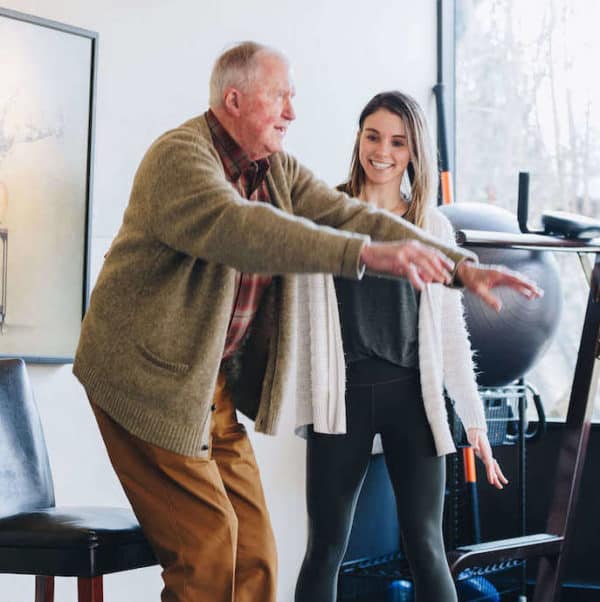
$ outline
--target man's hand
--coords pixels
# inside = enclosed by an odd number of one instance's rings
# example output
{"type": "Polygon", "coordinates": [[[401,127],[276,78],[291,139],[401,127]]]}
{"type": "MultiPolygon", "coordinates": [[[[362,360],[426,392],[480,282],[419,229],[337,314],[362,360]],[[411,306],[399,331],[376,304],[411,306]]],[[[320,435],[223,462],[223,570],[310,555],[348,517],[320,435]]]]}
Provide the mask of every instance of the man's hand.
{"type": "Polygon", "coordinates": [[[459,264],[456,273],[465,288],[481,298],[484,302],[497,311],[501,309],[501,301],[491,293],[491,289],[502,286],[508,287],[531,299],[542,296],[544,292],[532,282],[517,272],[512,271],[502,266],[495,266],[479,265],[466,259],[459,264]]]}
{"type": "Polygon", "coordinates": [[[475,454],[485,465],[488,482],[497,488],[502,489],[508,482],[501,469],[496,459],[494,459],[488,437],[484,430],[477,428],[469,428],[467,431],[467,439],[475,454]]]}
{"type": "Polygon", "coordinates": [[[417,290],[423,290],[425,283],[438,282],[448,284],[452,281],[451,273],[453,267],[453,262],[438,250],[413,240],[408,241],[380,243],[373,243],[364,245],[360,258],[367,269],[384,274],[407,278],[417,290]]]}

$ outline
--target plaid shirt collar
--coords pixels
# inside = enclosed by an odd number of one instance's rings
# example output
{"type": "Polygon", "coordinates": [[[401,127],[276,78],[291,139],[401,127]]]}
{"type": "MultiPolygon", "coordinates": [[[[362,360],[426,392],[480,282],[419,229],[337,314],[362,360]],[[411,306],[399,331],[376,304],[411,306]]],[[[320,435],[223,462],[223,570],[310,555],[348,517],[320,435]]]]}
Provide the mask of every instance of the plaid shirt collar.
{"type": "Polygon", "coordinates": [[[217,119],[213,112],[209,109],[206,113],[206,118],[215,147],[220,157],[229,180],[235,183],[244,175],[252,182],[254,189],[259,186],[266,176],[270,167],[270,163],[268,158],[252,161],[238,144],[231,136],[217,119]]]}

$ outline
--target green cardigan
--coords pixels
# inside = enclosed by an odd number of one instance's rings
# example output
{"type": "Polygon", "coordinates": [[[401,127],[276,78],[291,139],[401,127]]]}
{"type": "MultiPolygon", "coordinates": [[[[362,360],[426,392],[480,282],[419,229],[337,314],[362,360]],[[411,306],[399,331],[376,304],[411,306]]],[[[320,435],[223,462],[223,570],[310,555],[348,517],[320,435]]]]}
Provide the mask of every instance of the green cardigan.
{"type": "Polygon", "coordinates": [[[73,369],[91,399],[133,435],[180,454],[202,457],[208,454],[211,405],[235,294],[235,271],[276,274],[264,299],[247,340],[227,374],[239,409],[254,419],[256,430],[274,434],[282,405],[291,394],[287,377],[294,360],[292,346],[298,327],[294,273],[331,273],[359,279],[359,255],[365,241],[415,238],[438,247],[457,262],[470,255],[466,252],[444,246],[413,226],[336,191],[321,182],[285,152],[273,155],[267,181],[274,205],[245,201],[227,181],[204,116],[200,116],[161,136],[146,153],[138,169],[122,225],[108,253],[91,298],[83,324],[73,369]]]}

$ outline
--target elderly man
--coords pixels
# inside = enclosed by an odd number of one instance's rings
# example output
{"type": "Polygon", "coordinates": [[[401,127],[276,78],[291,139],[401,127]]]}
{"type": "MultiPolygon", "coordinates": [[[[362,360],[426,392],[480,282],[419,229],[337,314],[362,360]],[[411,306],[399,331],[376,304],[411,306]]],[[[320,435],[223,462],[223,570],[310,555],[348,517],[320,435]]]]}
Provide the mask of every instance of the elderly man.
{"type": "Polygon", "coordinates": [[[282,152],[282,141],[294,115],[289,63],[278,51],[253,43],[242,43],[225,52],[215,63],[210,85],[210,111],[161,136],[148,150],[138,169],[121,228],[108,253],[83,324],[74,370],[91,402],[112,463],[164,570],[162,601],[274,602],[276,594],[276,550],[255,459],[244,427],[237,422],[232,390],[242,391],[236,406],[255,420],[256,430],[274,434],[293,364],[292,341],[298,325],[293,273],[332,273],[358,279],[365,269],[409,279],[418,289],[428,282],[450,283],[454,276],[493,305],[498,304],[489,289],[506,284],[531,297],[538,293],[533,285],[503,270],[478,267],[466,252],[446,247],[400,219],[357,202],[319,182],[292,157],[282,152]],[[237,368],[226,372],[222,366],[234,357],[237,368]]]}

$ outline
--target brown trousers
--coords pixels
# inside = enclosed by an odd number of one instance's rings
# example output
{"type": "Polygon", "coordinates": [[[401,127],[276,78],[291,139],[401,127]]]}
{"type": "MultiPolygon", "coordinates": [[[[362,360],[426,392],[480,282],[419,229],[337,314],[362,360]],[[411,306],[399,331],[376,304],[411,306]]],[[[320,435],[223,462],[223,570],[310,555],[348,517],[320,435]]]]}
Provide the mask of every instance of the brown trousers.
{"type": "Polygon", "coordinates": [[[254,454],[244,427],[237,420],[234,405],[226,390],[223,377],[219,375],[212,416],[210,453],[208,459],[183,456],[143,441],[125,430],[96,405],[92,406],[111,461],[135,513],[163,568],[164,588],[161,595],[162,602],[275,602],[277,564],[275,543],[254,454]]]}

